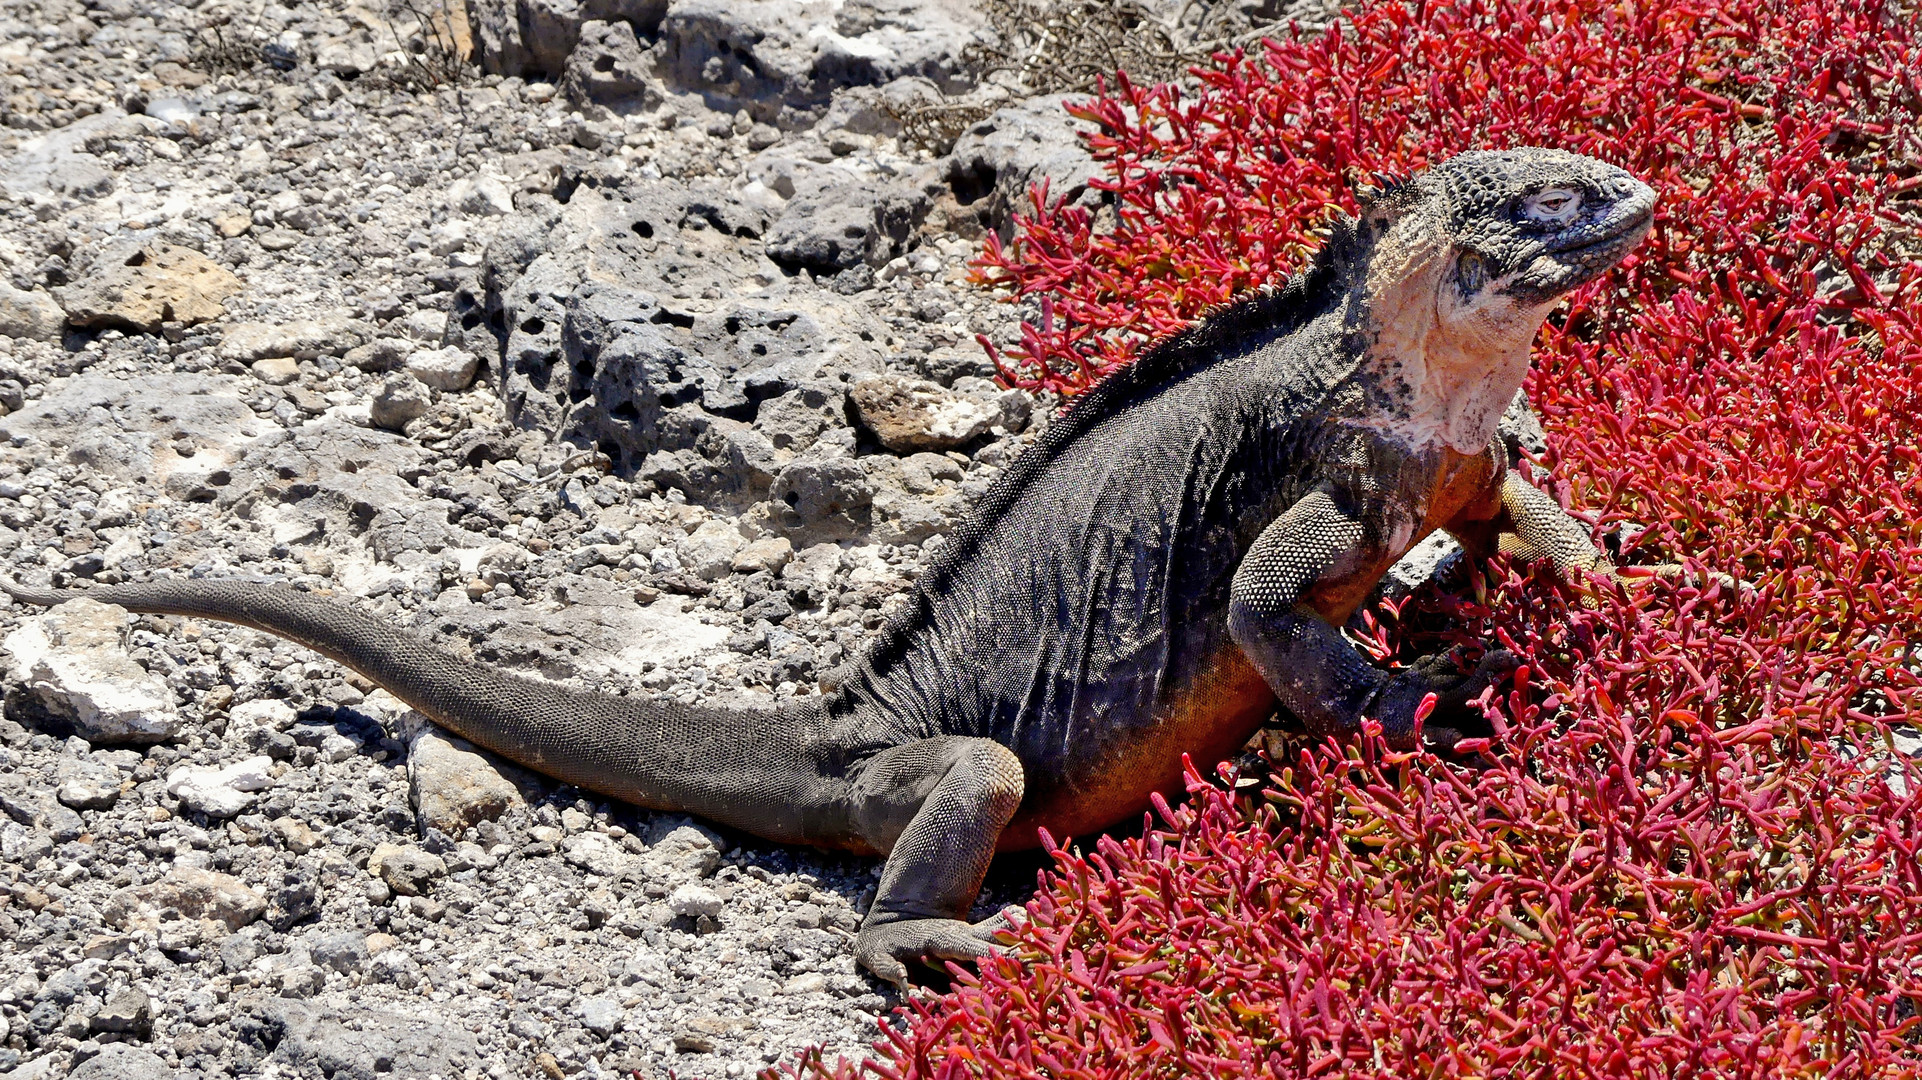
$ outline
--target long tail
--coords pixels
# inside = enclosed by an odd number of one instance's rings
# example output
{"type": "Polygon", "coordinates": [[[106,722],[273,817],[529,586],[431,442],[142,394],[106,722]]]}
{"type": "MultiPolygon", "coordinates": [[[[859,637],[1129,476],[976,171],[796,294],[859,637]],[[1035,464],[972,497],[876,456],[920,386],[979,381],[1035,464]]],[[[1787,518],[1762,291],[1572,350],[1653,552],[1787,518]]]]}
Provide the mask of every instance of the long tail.
{"type": "Polygon", "coordinates": [[[29,589],[0,577],[0,588],[18,601],[47,606],[82,596],[140,613],[192,616],[253,627],[300,644],[356,670],[431,719],[436,724],[543,774],[648,808],[697,813],[780,842],[822,842],[807,808],[822,805],[826,781],[815,758],[820,723],[818,710],[739,711],[579,691],[493,670],[432,647],[376,618],[283,585],[201,580],[167,580],[73,590],[29,589]]]}

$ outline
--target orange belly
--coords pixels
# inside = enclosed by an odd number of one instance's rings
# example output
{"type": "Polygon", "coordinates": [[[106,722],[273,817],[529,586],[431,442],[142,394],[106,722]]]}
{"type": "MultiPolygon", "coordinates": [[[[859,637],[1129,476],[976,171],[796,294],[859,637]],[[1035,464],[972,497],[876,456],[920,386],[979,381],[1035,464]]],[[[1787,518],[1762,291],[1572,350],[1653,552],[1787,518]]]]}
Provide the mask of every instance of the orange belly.
{"type": "Polygon", "coordinates": [[[1275,709],[1273,692],[1238,647],[1230,641],[1189,685],[1178,689],[1154,725],[1136,730],[1134,737],[1117,741],[1095,760],[1081,766],[1070,780],[1033,796],[999,837],[997,851],[1015,851],[1038,847],[1037,828],[1045,828],[1058,843],[1071,836],[1086,836],[1140,815],[1148,806],[1151,793],[1159,792],[1171,799],[1184,792],[1182,754],[1188,755],[1203,774],[1243,746],[1275,709]]]}

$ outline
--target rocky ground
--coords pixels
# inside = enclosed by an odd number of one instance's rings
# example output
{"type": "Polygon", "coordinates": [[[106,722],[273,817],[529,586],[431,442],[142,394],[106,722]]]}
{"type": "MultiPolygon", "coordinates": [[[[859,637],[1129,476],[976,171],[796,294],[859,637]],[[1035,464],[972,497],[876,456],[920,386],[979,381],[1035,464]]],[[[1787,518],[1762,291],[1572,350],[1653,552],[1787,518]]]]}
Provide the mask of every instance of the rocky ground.
{"type": "MultiPolygon", "coordinates": [[[[765,702],[821,691],[969,501],[1032,434],[1043,408],[992,385],[975,333],[1008,337],[1015,314],[965,282],[964,262],[1033,178],[1075,189],[1088,167],[1054,98],[1020,99],[945,147],[897,138],[902,110],[978,88],[964,52],[987,25],[968,5],[916,2],[653,2],[441,8],[10,1],[0,13],[0,561],[22,581],[81,585],[177,575],[284,581],[334,592],[475,658],[588,687],[765,702]]],[[[693,821],[609,804],[436,737],[387,695],[300,649],[242,628],[142,617],[82,602],[52,612],[0,609],[8,667],[0,766],[0,1077],[429,1077],[747,1075],[813,1044],[859,1053],[896,998],[854,968],[848,944],[878,877],[875,864],[770,846],[693,821]]],[[[1019,899],[1032,867],[1002,871],[996,899],[1019,899]]]]}

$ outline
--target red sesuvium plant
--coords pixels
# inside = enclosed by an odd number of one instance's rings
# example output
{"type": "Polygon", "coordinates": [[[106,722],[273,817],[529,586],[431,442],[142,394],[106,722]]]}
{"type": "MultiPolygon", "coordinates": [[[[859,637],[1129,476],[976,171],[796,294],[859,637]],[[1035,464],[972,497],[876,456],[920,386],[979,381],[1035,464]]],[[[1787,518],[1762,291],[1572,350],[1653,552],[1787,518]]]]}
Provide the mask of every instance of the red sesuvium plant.
{"type": "Polygon", "coordinates": [[[1093,837],[1057,851],[1013,948],[886,1025],[872,1062],[805,1068],[823,1075],[913,1078],[1210,1076],[1918,1077],[1922,1060],[1922,768],[1891,746],[1922,704],[1913,645],[1922,636],[1922,156],[1922,11],[1855,0],[1393,0],[1363,3],[1330,33],[1215,60],[1190,92],[1127,83],[1081,106],[1115,211],[1107,225],[1040,192],[1009,243],[989,243],[979,276],[1045,312],[997,361],[1011,384],[1072,394],[1213,305],[1298,267],[1327,214],[1351,209],[1356,178],[1413,172],[1465,149],[1539,143],[1595,155],[1644,176],[1662,195],[1653,235],[1615,274],[1582,290],[1543,332],[1528,388],[1550,434],[1544,482],[1599,527],[1635,521],[1628,561],[1687,560],[1691,575],[1580,590],[1501,560],[1479,568],[1467,597],[1430,592],[1374,610],[1367,643],[1387,663],[1468,641],[1499,641],[1527,662],[1487,710],[1495,735],[1463,745],[1467,759],[1389,752],[1375,737],[1302,744],[1275,759],[1266,788],[1192,775],[1184,805],[1158,804],[1140,838],[1093,837]]]}

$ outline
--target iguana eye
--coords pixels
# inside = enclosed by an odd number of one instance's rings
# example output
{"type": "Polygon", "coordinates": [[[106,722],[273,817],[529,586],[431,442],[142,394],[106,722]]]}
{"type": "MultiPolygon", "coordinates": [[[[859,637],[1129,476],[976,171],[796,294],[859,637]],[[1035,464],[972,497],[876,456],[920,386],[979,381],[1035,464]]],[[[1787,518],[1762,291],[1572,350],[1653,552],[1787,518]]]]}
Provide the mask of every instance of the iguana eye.
{"type": "Polygon", "coordinates": [[[1467,251],[1462,253],[1458,261],[1457,276],[1458,285],[1464,295],[1472,295],[1480,291],[1487,279],[1487,263],[1479,253],[1472,251],[1467,251]]]}
{"type": "Polygon", "coordinates": [[[1571,219],[1581,207],[1582,199],[1578,191],[1568,188],[1551,188],[1530,196],[1523,204],[1523,215],[1531,221],[1541,223],[1560,223],[1571,219]]]}

